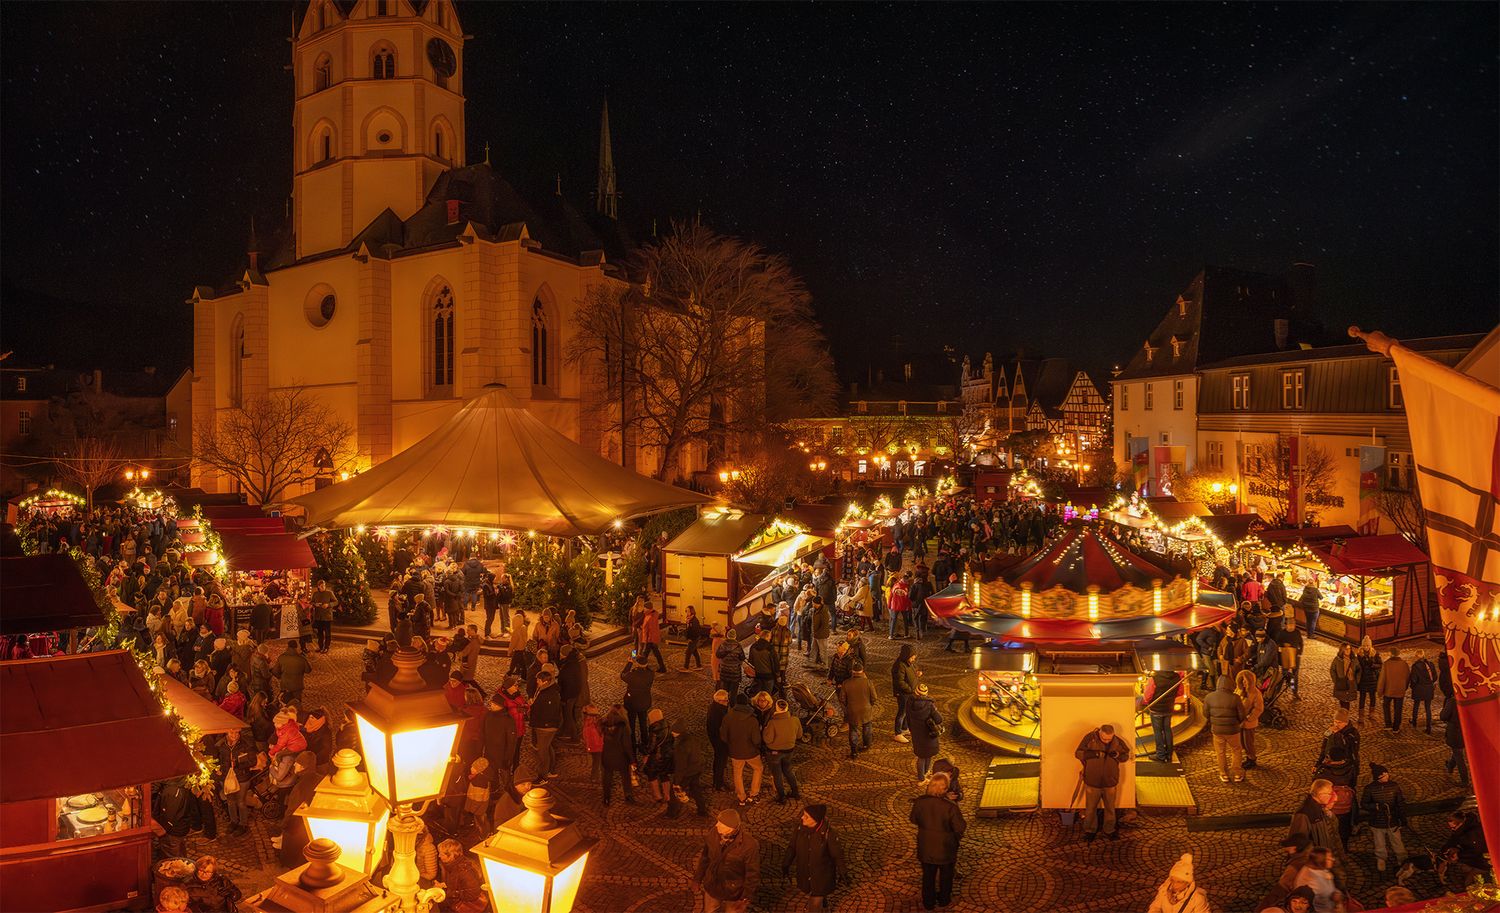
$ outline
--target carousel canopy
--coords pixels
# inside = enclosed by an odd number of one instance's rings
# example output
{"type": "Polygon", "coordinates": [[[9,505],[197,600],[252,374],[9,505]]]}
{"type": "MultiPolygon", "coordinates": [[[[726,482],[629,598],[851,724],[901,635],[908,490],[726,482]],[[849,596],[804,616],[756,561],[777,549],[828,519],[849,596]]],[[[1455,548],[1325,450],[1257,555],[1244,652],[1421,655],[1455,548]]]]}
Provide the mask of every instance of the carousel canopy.
{"type": "Polygon", "coordinates": [[[292,500],[305,511],[308,527],[395,526],[432,525],[533,530],[555,536],[597,534],[615,521],[712,501],[707,496],[649,479],[603,458],[565,437],[522,407],[504,385],[492,384],[466,403],[453,417],[414,445],[363,474],[292,500]]]}
{"type": "Polygon", "coordinates": [[[999,573],[1016,588],[1028,582],[1037,591],[1060,586],[1081,595],[1094,586],[1101,592],[1109,592],[1127,585],[1150,589],[1156,581],[1166,582],[1176,575],[1127,550],[1122,544],[1093,526],[1080,523],[1068,529],[1058,541],[1008,569],[999,573]]]}

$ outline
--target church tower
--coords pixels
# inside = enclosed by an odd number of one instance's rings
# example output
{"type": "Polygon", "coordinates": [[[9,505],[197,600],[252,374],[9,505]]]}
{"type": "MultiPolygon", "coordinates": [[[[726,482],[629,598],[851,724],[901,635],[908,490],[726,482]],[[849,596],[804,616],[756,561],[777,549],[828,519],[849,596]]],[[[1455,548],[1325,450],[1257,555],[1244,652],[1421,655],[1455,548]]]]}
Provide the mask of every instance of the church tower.
{"type": "Polygon", "coordinates": [[[430,0],[418,11],[409,0],[356,0],[352,5],[331,0],[312,0],[295,35],[292,67],[294,76],[293,225],[298,259],[341,248],[388,207],[402,220],[411,217],[422,205],[430,186],[444,170],[465,165],[463,74],[463,35],[450,0],[430,0]]]}

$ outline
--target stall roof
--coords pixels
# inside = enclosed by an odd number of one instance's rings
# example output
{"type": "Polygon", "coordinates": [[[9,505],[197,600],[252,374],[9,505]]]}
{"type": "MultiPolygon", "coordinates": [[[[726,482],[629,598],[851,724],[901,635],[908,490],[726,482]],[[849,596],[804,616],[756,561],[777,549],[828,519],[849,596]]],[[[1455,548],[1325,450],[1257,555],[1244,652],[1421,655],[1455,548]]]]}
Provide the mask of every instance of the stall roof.
{"type": "Polygon", "coordinates": [[[245,534],[226,532],[220,535],[226,562],[231,570],[250,571],[284,570],[316,567],[316,563],[307,542],[290,533],[260,534],[245,534]]]}
{"type": "Polygon", "coordinates": [[[763,567],[776,568],[818,551],[833,542],[828,538],[805,533],[799,533],[781,539],[733,558],[735,562],[763,567]]]}
{"type": "Polygon", "coordinates": [[[168,698],[179,714],[189,725],[206,735],[219,734],[244,729],[247,723],[197,693],[187,686],[168,676],[163,676],[161,680],[168,698]]]}
{"type": "Polygon", "coordinates": [[[1257,537],[1266,544],[1289,545],[1299,541],[1310,544],[1322,542],[1336,538],[1355,539],[1360,534],[1347,524],[1322,527],[1308,527],[1288,529],[1264,529],[1257,533],[1257,537]]]}
{"type": "Polygon", "coordinates": [[[1159,498],[1148,498],[1147,503],[1151,511],[1161,520],[1174,520],[1179,521],[1194,517],[1204,518],[1211,515],[1211,511],[1201,502],[1195,501],[1179,501],[1175,499],[1159,498]]]}
{"type": "Polygon", "coordinates": [[[198,767],[173,724],[164,714],[134,658],[121,650],[0,663],[0,803],[54,798],[160,780],[195,773],[198,767]]]}
{"type": "Polygon", "coordinates": [[[1206,528],[1224,544],[1233,544],[1242,541],[1254,530],[1264,525],[1262,518],[1255,514],[1240,514],[1214,515],[1199,518],[1206,528]]]}
{"type": "Polygon", "coordinates": [[[767,519],[764,515],[745,513],[737,511],[707,512],[675,538],[665,547],[664,551],[693,554],[732,555],[739,553],[749,541],[765,527],[767,519]]]}
{"type": "Polygon", "coordinates": [[[1001,575],[1015,587],[1030,582],[1038,592],[1054,587],[1062,587],[1079,594],[1086,593],[1091,585],[1103,592],[1111,592],[1127,585],[1150,589],[1156,581],[1170,581],[1176,576],[1127,549],[1095,525],[1075,522],[1056,542],[1039,550],[1021,562],[1002,571],[1001,575]]]}
{"type": "Polygon", "coordinates": [[[210,504],[202,507],[202,514],[212,524],[216,525],[221,521],[233,519],[266,519],[266,513],[260,506],[241,504],[210,504]]]}
{"type": "Polygon", "coordinates": [[[1377,536],[1366,536],[1350,539],[1340,548],[1329,546],[1318,546],[1312,550],[1334,574],[1355,576],[1369,576],[1374,572],[1425,563],[1429,560],[1428,556],[1397,533],[1377,536]]]}
{"type": "Polygon", "coordinates": [[[252,534],[271,534],[287,532],[285,521],[279,517],[262,517],[246,517],[210,519],[210,524],[213,530],[221,532],[232,532],[252,534]]]}
{"type": "Polygon", "coordinates": [[[40,555],[42,556],[0,558],[0,634],[11,635],[102,625],[105,621],[103,612],[73,559],[65,555],[40,555]]]}

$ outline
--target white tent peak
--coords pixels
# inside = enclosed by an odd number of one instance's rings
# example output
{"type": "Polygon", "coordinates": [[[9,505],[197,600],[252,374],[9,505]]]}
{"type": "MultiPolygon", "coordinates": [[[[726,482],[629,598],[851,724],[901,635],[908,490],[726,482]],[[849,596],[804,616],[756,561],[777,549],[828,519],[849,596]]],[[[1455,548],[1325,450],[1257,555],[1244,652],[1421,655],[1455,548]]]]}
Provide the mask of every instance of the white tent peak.
{"type": "Polygon", "coordinates": [[[491,382],[443,424],[409,448],[364,473],[291,501],[304,509],[308,527],[399,526],[431,525],[460,528],[523,529],[559,536],[597,534],[617,521],[712,501],[711,497],[647,478],[607,460],[564,436],[527,410],[503,384],[491,382]]]}

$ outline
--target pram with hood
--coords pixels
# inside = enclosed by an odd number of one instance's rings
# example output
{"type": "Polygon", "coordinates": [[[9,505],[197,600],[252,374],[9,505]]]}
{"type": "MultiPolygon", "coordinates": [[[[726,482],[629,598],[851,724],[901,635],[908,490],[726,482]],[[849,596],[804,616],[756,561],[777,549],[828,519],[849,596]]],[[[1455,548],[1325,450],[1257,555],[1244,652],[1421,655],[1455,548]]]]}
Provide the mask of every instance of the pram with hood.
{"type": "Polygon", "coordinates": [[[815,736],[830,740],[843,731],[838,712],[832,704],[833,691],[821,698],[817,697],[808,686],[802,683],[790,683],[787,690],[793,711],[803,726],[803,742],[811,742],[815,736]]]}

